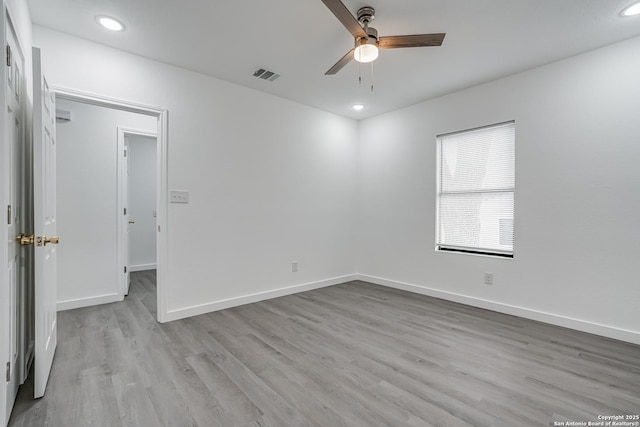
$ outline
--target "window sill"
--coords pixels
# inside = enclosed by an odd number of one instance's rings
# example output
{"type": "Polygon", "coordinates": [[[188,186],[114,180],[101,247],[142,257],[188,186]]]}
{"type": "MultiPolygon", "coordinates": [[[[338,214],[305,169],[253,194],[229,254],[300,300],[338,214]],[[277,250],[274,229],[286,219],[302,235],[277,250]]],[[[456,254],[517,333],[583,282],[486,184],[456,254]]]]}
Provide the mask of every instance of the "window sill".
{"type": "Polygon", "coordinates": [[[481,250],[465,249],[449,248],[441,247],[435,247],[436,252],[445,253],[450,253],[466,255],[478,256],[494,258],[507,259],[513,259],[515,254],[511,253],[503,253],[484,251],[481,250]]]}

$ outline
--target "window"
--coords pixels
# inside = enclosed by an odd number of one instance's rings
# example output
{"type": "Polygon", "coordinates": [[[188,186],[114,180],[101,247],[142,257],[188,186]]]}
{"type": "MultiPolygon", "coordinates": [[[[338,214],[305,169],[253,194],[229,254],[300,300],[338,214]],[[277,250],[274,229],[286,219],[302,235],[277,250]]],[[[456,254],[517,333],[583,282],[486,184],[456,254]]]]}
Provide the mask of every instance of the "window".
{"type": "Polygon", "coordinates": [[[515,144],[515,121],[475,129],[437,136],[438,154],[437,232],[436,250],[447,251],[513,257],[514,233],[515,144]]]}

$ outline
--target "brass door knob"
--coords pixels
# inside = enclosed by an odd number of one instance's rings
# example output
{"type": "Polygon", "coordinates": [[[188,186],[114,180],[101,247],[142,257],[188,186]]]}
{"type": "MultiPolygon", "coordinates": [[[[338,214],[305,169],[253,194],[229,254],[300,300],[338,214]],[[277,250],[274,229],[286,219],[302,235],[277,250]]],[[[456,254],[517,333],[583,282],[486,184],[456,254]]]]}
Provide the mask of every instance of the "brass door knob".
{"type": "Polygon", "coordinates": [[[128,222],[130,224],[135,224],[135,220],[129,219],[128,222]]]}
{"type": "Polygon", "coordinates": [[[49,243],[54,244],[58,244],[59,242],[59,238],[58,236],[54,236],[50,237],[43,236],[43,241],[45,246],[49,243]]]}
{"type": "Polygon", "coordinates": [[[27,246],[33,244],[34,242],[34,235],[28,235],[28,236],[22,233],[21,233],[17,236],[16,240],[20,243],[19,244],[23,246],[27,246]]]}

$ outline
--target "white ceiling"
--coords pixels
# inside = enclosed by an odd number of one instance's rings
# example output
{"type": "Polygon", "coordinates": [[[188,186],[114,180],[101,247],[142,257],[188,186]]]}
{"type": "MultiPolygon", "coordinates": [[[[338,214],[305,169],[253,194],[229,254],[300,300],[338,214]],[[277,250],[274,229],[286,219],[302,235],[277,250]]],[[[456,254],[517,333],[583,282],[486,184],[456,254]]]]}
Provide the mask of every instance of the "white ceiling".
{"type": "Polygon", "coordinates": [[[381,36],[423,33],[447,32],[442,48],[413,48],[382,51],[375,65],[375,91],[370,93],[370,66],[362,64],[362,85],[358,85],[358,65],[353,61],[335,76],[325,76],[324,72],[353,47],[353,38],[320,0],[226,0],[28,0],[34,23],[153,59],[172,64],[345,116],[358,119],[369,117],[577,54],[640,34],[640,17],[620,18],[620,11],[633,0],[344,0],[345,5],[354,13],[366,4],[376,9],[376,18],[373,24],[381,36]],[[126,31],[118,33],[109,32],[96,25],[95,16],[100,14],[112,15],[126,24],[126,31]],[[262,81],[251,75],[259,65],[283,75],[274,82],[262,81]],[[367,108],[356,113],[349,106],[362,102],[367,108]]]}

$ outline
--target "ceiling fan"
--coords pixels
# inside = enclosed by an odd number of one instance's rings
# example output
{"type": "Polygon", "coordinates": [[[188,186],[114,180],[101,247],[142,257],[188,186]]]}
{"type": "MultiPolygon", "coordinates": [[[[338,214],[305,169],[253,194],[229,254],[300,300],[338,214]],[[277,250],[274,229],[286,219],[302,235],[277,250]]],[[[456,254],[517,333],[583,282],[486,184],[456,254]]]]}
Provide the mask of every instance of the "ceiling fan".
{"type": "Polygon", "coordinates": [[[355,38],[355,46],[324,74],[333,75],[337,73],[353,59],[359,62],[366,63],[374,61],[378,56],[378,49],[387,49],[430,46],[441,46],[446,33],[407,35],[379,37],[376,29],[368,26],[375,17],[375,9],[368,6],[360,8],[357,13],[357,20],[340,0],[321,0],[355,38]]]}

